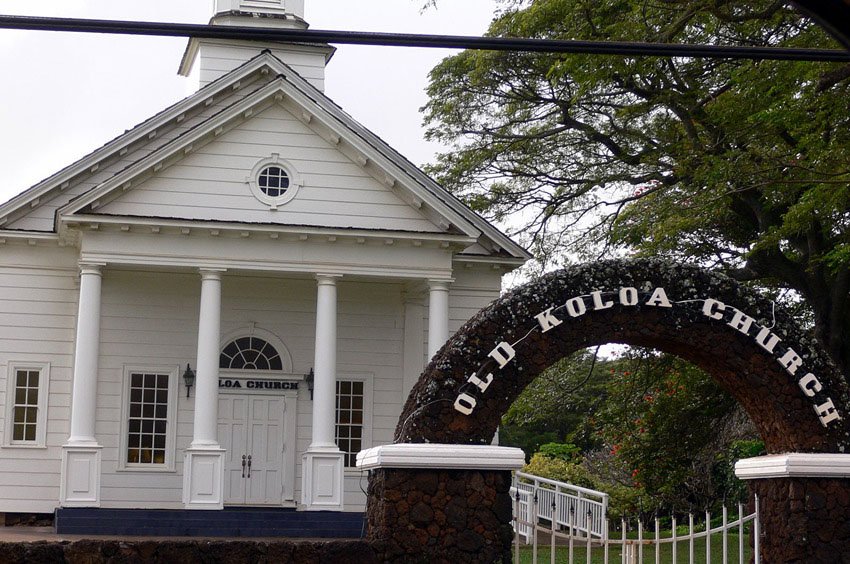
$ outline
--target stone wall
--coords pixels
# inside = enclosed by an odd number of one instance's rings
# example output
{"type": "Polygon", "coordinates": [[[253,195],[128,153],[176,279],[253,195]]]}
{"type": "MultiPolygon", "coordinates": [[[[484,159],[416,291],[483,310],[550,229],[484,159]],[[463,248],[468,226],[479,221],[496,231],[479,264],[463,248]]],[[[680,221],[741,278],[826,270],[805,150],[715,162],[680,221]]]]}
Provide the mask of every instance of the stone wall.
{"type": "Polygon", "coordinates": [[[759,496],[761,527],[761,539],[762,561],[773,563],[813,563],[850,564],[850,479],[804,478],[773,478],[762,480],[755,480],[750,483],[751,491],[759,496]]]}
{"type": "Polygon", "coordinates": [[[364,541],[293,542],[289,541],[226,541],[184,540],[180,541],[157,538],[143,541],[86,540],[71,542],[0,542],[0,563],[50,564],[146,564],[150,563],[201,562],[209,564],[275,563],[320,564],[335,562],[350,564],[375,564],[379,561],[374,550],[364,541]]]}
{"type": "Polygon", "coordinates": [[[381,562],[470,563],[511,562],[512,529],[510,525],[512,506],[509,494],[511,474],[506,471],[381,469],[371,471],[369,484],[367,513],[368,525],[368,539],[381,562]]]}

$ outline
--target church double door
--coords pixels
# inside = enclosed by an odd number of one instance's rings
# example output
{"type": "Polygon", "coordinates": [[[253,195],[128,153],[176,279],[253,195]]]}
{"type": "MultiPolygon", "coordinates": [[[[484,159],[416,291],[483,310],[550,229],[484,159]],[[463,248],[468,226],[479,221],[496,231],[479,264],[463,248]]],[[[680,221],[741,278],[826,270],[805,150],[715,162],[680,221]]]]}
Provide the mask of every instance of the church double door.
{"type": "Polygon", "coordinates": [[[290,487],[294,467],[287,467],[286,449],[294,449],[294,425],[287,429],[287,418],[291,421],[295,417],[286,417],[288,410],[294,412],[294,398],[288,398],[291,405],[287,405],[287,398],[283,396],[253,394],[221,393],[219,397],[218,430],[219,442],[226,451],[225,458],[224,503],[234,505],[280,505],[291,496],[290,487]]]}

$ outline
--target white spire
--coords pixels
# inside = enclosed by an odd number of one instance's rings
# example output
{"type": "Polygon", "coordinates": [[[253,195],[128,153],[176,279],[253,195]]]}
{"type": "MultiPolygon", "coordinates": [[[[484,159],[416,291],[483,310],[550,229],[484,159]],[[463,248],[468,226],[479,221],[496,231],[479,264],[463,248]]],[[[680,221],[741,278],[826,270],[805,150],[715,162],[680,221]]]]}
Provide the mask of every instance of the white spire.
{"type": "Polygon", "coordinates": [[[262,14],[285,15],[294,16],[302,20],[304,19],[304,0],[215,0],[216,14],[222,14],[230,12],[242,12],[262,14]]]}
{"type": "MultiPolygon", "coordinates": [[[[330,45],[296,44],[266,41],[258,41],[191,38],[180,65],[178,73],[187,77],[195,65],[200,66],[199,87],[213,81],[258,55],[262,50],[268,50],[322,91],[324,84],[324,68],[334,51],[330,45]]],[[[305,29],[309,26],[304,19],[304,0],[215,0],[215,14],[210,21],[211,25],[257,27],[288,29],[305,29]]]]}

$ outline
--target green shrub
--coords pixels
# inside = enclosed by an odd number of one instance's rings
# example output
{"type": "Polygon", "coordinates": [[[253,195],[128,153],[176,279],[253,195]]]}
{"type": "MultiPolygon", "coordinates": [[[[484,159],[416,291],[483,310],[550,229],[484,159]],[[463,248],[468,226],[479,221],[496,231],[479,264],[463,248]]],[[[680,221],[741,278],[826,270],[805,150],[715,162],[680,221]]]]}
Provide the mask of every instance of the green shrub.
{"type": "Polygon", "coordinates": [[[540,445],[538,452],[542,455],[554,459],[558,459],[573,462],[577,461],[581,453],[581,449],[572,443],[561,443],[552,442],[540,445]]]}

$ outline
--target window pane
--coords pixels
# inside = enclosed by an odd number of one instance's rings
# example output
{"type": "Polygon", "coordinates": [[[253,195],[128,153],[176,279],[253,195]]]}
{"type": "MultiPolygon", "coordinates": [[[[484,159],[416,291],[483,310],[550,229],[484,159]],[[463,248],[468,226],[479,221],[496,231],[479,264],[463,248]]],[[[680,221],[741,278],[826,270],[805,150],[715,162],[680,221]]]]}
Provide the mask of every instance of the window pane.
{"type": "Polygon", "coordinates": [[[17,388],[15,392],[15,404],[22,405],[26,403],[26,398],[27,390],[24,388],[17,388]]]}
{"type": "Polygon", "coordinates": [[[16,374],[16,386],[21,387],[26,387],[27,383],[27,371],[19,370],[16,374]]]}
{"type": "Polygon", "coordinates": [[[282,370],[282,364],[275,348],[263,339],[256,337],[243,337],[233,341],[224,347],[220,359],[220,367],[233,369],[260,370],[282,370]]]}
{"type": "Polygon", "coordinates": [[[26,423],[36,423],[37,419],[37,407],[25,407],[26,413],[26,423]]]}
{"type": "Polygon", "coordinates": [[[167,438],[168,392],[169,374],[131,374],[130,403],[129,407],[130,419],[128,425],[128,455],[127,462],[133,464],[164,464],[167,438]],[[155,449],[161,452],[157,455],[153,454],[155,449]]]}
{"type": "Polygon", "coordinates": [[[13,427],[13,441],[20,441],[24,439],[24,424],[14,424],[13,427]]]}
{"type": "Polygon", "coordinates": [[[345,466],[351,466],[355,464],[357,452],[362,449],[363,423],[363,397],[364,383],[360,381],[337,381],[336,410],[336,435],[338,447],[345,453],[345,466]]]}

